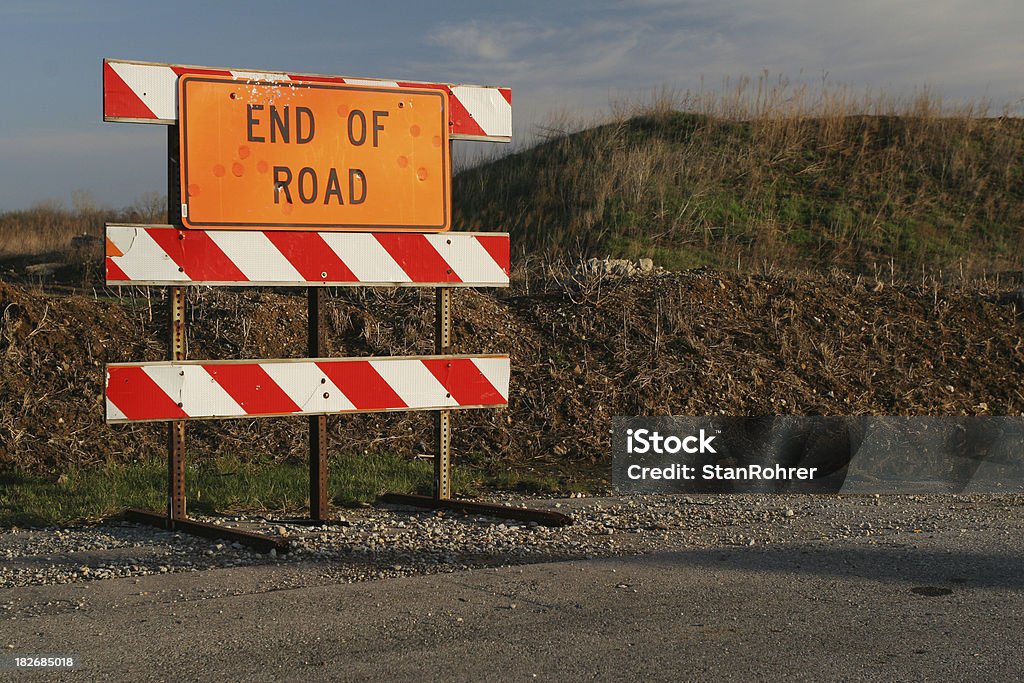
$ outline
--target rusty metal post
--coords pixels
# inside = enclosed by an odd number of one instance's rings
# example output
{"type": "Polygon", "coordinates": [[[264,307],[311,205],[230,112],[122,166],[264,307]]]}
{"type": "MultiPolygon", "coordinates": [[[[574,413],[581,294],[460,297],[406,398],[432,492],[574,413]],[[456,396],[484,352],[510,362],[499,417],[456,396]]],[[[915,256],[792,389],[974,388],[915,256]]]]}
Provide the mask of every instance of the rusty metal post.
{"type": "MultiPolygon", "coordinates": [[[[174,421],[168,425],[168,482],[169,486],[168,505],[168,519],[172,529],[175,521],[187,519],[185,488],[185,421],[174,421]]],[[[185,294],[185,287],[172,287],[169,292],[170,308],[170,360],[184,360],[185,356],[184,340],[185,294]]]]}
{"type": "MultiPolygon", "coordinates": [[[[168,426],[168,498],[167,509],[168,527],[174,529],[174,521],[187,519],[185,488],[185,421],[173,421],[168,426]]],[[[179,148],[178,125],[168,126],[167,146],[168,150],[167,184],[168,190],[168,221],[172,224],[181,224],[181,198],[179,168],[179,148]]],[[[173,360],[185,360],[185,287],[171,287],[168,292],[169,310],[169,359],[173,360]]]]}
{"type": "MultiPolygon", "coordinates": [[[[451,410],[439,410],[435,419],[436,450],[434,474],[434,499],[438,501],[451,499],[451,410]]],[[[436,354],[451,354],[452,338],[452,317],[451,312],[452,288],[438,287],[435,294],[435,340],[436,354]]]]}
{"type": "MultiPolygon", "coordinates": [[[[310,520],[326,520],[329,514],[328,481],[328,448],[327,415],[315,415],[308,418],[309,430],[309,484],[310,520]]],[[[308,287],[308,356],[312,358],[323,357],[323,341],[321,320],[322,304],[322,292],[320,287],[308,287]]]]}

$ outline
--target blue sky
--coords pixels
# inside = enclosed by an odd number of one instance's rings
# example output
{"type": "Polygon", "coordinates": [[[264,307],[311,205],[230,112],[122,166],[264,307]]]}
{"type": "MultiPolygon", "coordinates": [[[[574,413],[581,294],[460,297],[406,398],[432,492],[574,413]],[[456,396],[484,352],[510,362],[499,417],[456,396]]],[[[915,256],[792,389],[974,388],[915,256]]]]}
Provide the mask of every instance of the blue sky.
{"type": "MultiPolygon", "coordinates": [[[[319,2],[142,2],[34,0],[4,0],[0,6],[0,57],[8,75],[0,109],[0,210],[27,208],[38,201],[56,200],[70,204],[73,191],[85,191],[101,205],[126,206],[144,193],[165,190],[164,127],[101,122],[101,65],[103,57],[212,66],[510,86],[514,93],[515,136],[520,143],[531,140],[540,125],[561,113],[586,118],[608,109],[610,102],[644,97],[662,86],[680,90],[717,87],[726,79],[770,73],[797,81],[842,83],[852,89],[903,95],[926,86],[949,102],[988,98],[997,114],[1005,105],[1020,113],[1024,96],[1024,2],[1014,0],[868,0],[841,3],[809,0],[721,0],[716,2],[641,0],[610,2],[319,2]]],[[[491,146],[486,143],[461,143],[463,155],[491,146]]]]}

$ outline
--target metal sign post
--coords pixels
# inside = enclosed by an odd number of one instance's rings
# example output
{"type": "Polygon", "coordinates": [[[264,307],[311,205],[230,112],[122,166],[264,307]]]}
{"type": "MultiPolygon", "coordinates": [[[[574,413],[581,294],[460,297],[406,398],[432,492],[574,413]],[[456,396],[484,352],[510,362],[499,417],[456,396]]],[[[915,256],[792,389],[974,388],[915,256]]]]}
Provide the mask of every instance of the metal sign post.
{"type": "MultiPolygon", "coordinates": [[[[185,422],[177,419],[168,425],[168,517],[172,530],[176,520],[187,519],[185,485],[185,422]]],[[[169,291],[170,333],[170,356],[172,361],[184,360],[184,327],[185,287],[171,287],[169,291]]]]}
{"type": "MultiPolygon", "coordinates": [[[[309,427],[309,498],[310,520],[325,521],[329,515],[328,478],[328,440],[326,415],[312,415],[308,417],[309,427]]],[[[311,287],[307,289],[308,307],[308,346],[307,353],[310,358],[318,358],[323,356],[323,341],[321,321],[322,305],[321,288],[311,287]]]]}
{"type": "MultiPolygon", "coordinates": [[[[168,497],[167,512],[168,528],[173,530],[175,521],[187,519],[185,485],[185,421],[173,421],[168,426],[168,497]]],[[[176,286],[168,288],[169,334],[169,357],[171,361],[185,360],[185,287],[176,286]]],[[[180,190],[179,177],[180,165],[179,142],[177,126],[169,126],[167,143],[168,153],[168,220],[173,223],[180,222],[180,190]]]]}
{"type": "MultiPolygon", "coordinates": [[[[434,501],[438,502],[451,499],[451,413],[447,410],[439,410],[435,419],[436,445],[434,485],[434,501]]],[[[435,350],[438,355],[445,355],[451,352],[452,322],[452,289],[440,287],[435,290],[435,350]]]]}

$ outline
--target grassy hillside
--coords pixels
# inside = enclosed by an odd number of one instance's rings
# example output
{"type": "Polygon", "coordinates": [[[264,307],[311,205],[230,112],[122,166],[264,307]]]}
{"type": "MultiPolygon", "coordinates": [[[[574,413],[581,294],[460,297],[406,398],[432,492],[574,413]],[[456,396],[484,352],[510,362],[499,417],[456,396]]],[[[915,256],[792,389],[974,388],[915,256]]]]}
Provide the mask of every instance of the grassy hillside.
{"type": "Polygon", "coordinates": [[[1024,119],[989,116],[982,106],[949,111],[926,93],[902,105],[880,98],[858,102],[826,94],[809,101],[784,90],[747,97],[664,100],[587,129],[554,135],[535,147],[458,173],[454,181],[454,202],[458,229],[508,229],[518,251],[579,252],[587,256],[649,257],[672,269],[704,265],[724,267],[762,262],[813,268],[831,264],[870,274],[877,267],[911,274],[925,268],[977,273],[1020,270],[1024,252],[1024,119]]]}

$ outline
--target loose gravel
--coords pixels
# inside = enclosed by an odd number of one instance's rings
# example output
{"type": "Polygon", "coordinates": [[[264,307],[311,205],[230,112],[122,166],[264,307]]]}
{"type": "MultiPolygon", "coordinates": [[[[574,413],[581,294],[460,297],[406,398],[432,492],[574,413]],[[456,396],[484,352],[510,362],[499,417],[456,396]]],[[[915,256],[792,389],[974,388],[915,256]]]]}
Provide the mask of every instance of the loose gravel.
{"type": "MultiPolygon", "coordinates": [[[[334,524],[312,527],[259,515],[195,517],[229,528],[286,536],[293,546],[289,554],[260,554],[231,541],[211,540],[120,521],[70,528],[12,529],[0,533],[0,588],[85,582],[160,574],[267,565],[313,569],[327,581],[348,582],[487,567],[734,545],[826,544],[839,539],[859,538],[863,543],[901,547],[917,534],[964,534],[983,529],[1019,534],[1024,525],[1024,496],[785,496],[771,495],[693,496],[648,496],[547,500],[497,494],[488,501],[560,511],[574,517],[573,526],[557,528],[448,511],[425,511],[388,504],[341,510],[334,524]]],[[[14,605],[0,602],[0,614],[14,605]]]]}

